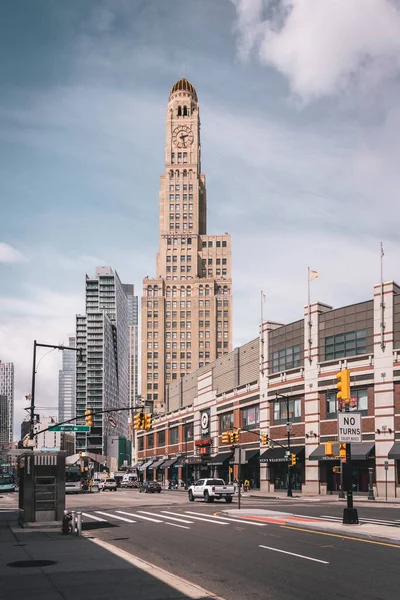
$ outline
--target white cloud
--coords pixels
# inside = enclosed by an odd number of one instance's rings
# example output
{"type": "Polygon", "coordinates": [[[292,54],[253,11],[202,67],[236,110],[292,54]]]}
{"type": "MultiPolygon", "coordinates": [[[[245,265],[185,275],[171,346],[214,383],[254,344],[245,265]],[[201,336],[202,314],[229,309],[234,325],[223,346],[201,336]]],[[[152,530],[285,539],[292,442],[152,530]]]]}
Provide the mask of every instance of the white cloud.
{"type": "Polygon", "coordinates": [[[233,0],[237,11],[237,29],[239,33],[239,52],[242,57],[248,56],[252,51],[258,53],[260,61],[274,67],[288,78],[292,90],[304,100],[339,93],[357,84],[365,91],[365,87],[377,88],[385,81],[398,75],[400,71],[400,8],[397,0],[233,0]]]}
{"type": "Polygon", "coordinates": [[[25,261],[23,254],[19,251],[8,244],[0,241],[0,263],[16,263],[25,261]]]}

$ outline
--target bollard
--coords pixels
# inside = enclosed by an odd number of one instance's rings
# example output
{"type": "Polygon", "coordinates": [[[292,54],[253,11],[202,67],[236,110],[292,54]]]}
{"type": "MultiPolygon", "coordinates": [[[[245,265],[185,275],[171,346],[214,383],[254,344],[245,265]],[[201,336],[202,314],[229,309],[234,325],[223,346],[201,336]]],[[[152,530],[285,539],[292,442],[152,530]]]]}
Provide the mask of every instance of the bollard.
{"type": "Polygon", "coordinates": [[[72,521],[71,520],[72,530],[72,534],[75,535],[76,535],[76,511],[71,511],[72,521]]]}
{"type": "Polygon", "coordinates": [[[82,513],[83,512],[79,511],[75,514],[77,514],[77,536],[81,536],[82,532],[82,513]]]}

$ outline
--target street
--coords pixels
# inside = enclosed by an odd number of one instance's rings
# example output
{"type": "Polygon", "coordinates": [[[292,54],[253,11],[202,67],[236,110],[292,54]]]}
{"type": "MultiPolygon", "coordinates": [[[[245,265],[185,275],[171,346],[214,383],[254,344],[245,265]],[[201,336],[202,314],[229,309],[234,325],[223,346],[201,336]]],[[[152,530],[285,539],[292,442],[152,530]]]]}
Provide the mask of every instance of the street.
{"type": "MultiPolygon", "coordinates": [[[[321,598],[329,592],[329,598],[353,598],[362,594],[363,598],[373,600],[380,598],[389,600],[397,598],[400,579],[397,567],[400,547],[393,544],[351,539],[351,533],[346,537],[309,531],[229,517],[221,514],[227,507],[223,501],[210,505],[199,501],[189,503],[185,493],[164,491],[160,494],[143,495],[134,490],[119,490],[117,494],[109,493],[68,496],[68,507],[82,510],[85,535],[118,551],[122,550],[193,582],[220,596],[234,600],[275,598],[279,600],[321,598]]],[[[320,502],[310,505],[305,502],[278,504],[261,499],[244,498],[245,506],[272,507],[278,511],[317,516],[340,516],[344,505],[320,502]]],[[[360,518],[375,519],[400,524],[399,508],[361,507],[359,508],[360,518]]],[[[237,508],[237,499],[232,506],[237,508]]]]}

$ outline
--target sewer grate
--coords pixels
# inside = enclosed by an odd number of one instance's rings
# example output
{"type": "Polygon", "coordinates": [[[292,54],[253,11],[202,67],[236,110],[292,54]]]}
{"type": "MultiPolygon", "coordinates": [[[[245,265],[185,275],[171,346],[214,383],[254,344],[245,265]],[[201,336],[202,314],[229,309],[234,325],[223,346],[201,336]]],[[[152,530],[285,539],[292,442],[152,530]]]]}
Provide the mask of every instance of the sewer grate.
{"type": "Polygon", "coordinates": [[[17,561],[9,563],[5,566],[17,568],[30,568],[34,567],[37,568],[54,565],[57,564],[57,561],[47,560],[26,560],[24,561],[17,561]]]}

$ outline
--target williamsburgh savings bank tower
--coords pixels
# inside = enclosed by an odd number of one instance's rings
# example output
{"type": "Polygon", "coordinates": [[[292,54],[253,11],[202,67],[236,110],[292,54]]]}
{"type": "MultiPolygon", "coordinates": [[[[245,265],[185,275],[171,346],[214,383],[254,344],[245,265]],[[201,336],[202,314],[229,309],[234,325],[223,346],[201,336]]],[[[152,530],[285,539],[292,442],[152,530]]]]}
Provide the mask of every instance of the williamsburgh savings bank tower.
{"type": "Polygon", "coordinates": [[[166,119],[165,171],[160,178],[159,207],[159,249],[156,259],[156,277],[143,279],[142,316],[142,397],[153,404],[153,410],[160,414],[168,410],[168,385],[175,380],[180,380],[185,386],[185,376],[200,367],[204,366],[232,350],[232,305],[231,244],[229,235],[207,235],[207,200],[205,175],[201,171],[200,115],[197,94],[193,85],[185,79],[180,79],[170,90],[166,119]]]}

